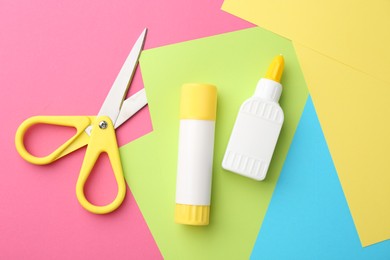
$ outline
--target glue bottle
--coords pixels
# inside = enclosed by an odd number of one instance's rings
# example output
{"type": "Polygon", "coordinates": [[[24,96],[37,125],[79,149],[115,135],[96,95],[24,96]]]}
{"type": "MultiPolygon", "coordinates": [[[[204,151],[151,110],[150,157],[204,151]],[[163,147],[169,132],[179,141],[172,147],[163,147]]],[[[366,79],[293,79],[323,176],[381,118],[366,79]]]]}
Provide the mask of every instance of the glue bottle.
{"type": "Polygon", "coordinates": [[[209,224],[211,188],[213,159],[214,143],[214,135],[216,115],[217,97],[217,90],[215,86],[206,84],[184,84],[181,91],[180,114],[179,145],[178,152],[178,161],[176,191],[175,222],[180,224],[195,225],[200,226],[209,224]]]}
{"type": "Polygon", "coordinates": [[[260,79],[257,85],[254,95],[243,103],[240,108],[222,163],[222,167],[227,170],[259,181],[264,180],[266,176],[271,160],[280,132],[284,119],[284,114],[278,102],[282,91],[282,86],[280,83],[281,76],[284,68],[284,59],[282,55],[278,55],[272,62],[266,74],[265,78],[260,79]]]}

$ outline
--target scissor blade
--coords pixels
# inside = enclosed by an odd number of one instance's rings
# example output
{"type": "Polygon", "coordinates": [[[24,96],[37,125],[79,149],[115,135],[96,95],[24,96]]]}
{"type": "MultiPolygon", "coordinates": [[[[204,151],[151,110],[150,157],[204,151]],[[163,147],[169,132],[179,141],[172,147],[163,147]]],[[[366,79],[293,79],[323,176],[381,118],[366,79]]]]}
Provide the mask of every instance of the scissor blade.
{"type": "Polygon", "coordinates": [[[108,94],[97,116],[107,116],[111,119],[113,124],[115,125],[117,119],[125,96],[127,92],[135,72],[140,54],[143,48],[144,43],[147,31],[146,27],[138,38],[126,60],[121,69],[108,94]]]}
{"type": "Polygon", "coordinates": [[[142,89],[124,101],[121,108],[119,115],[115,123],[114,127],[117,128],[121,125],[136,113],[148,103],[147,100],[145,89],[142,89]]]}

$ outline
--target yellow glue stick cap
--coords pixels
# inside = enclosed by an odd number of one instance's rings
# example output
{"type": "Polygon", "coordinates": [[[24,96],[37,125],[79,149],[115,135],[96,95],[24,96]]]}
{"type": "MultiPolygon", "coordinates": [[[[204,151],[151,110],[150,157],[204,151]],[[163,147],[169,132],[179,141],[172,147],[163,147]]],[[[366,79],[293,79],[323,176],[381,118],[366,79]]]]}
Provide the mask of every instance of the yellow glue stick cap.
{"type": "Polygon", "coordinates": [[[284,59],[282,55],[279,55],[275,57],[272,62],[268,69],[267,74],[266,72],[265,78],[275,81],[280,83],[280,82],[284,67],[284,59]]]}
{"type": "Polygon", "coordinates": [[[180,119],[187,119],[210,120],[216,120],[217,96],[217,89],[214,85],[206,84],[189,83],[182,86],[181,94],[180,109],[180,119]]]}
{"type": "Polygon", "coordinates": [[[175,222],[179,224],[193,225],[198,226],[209,225],[210,206],[206,205],[194,205],[176,204],[175,209],[175,222]]]}

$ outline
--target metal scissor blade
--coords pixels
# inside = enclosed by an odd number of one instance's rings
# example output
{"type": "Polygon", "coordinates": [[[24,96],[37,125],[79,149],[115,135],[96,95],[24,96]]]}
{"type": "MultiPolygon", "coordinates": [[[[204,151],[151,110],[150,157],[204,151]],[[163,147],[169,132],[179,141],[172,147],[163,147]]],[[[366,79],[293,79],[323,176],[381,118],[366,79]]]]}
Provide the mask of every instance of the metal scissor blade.
{"type": "Polygon", "coordinates": [[[145,89],[142,89],[124,101],[121,108],[120,112],[114,126],[115,128],[116,129],[136,113],[148,103],[147,100],[145,89]]]}
{"type": "Polygon", "coordinates": [[[138,38],[126,60],[121,69],[108,94],[97,116],[107,116],[111,119],[113,124],[115,125],[117,119],[125,96],[127,92],[137,66],[139,57],[141,52],[143,48],[145,37],[146,37],[147,29],[145,28],[138,38]]]}

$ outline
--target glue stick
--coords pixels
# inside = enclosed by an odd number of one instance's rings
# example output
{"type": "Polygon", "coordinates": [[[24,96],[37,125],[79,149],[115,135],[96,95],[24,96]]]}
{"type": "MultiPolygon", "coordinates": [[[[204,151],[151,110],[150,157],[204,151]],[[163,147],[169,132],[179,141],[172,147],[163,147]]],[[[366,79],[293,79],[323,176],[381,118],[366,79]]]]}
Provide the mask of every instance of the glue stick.
{"type": "Polygon", "coordinates": [[[180,119],[179,140],[176,191],[175,222],[180,224],[195,225],[200,226],[209,224],[211,190],[214,143],[214,135],[216,115],[217,95],[217,90],[215,86],[206,84],[184,84],[181,91],[180,112],[180,119]]]}
{"type": "Polygon", "coordinates": [[[266,176],[280,132],[284,119],[284,114],[278,102],[282,92],[282,86],[280,83],[281,76],[284,68],[284,60],[282,55],[275,57],[270,66],[265,77],[259,80],[254,95],[243,103],[240,108],[222,163],[222,167],[227,170],[259,181],[264,180],[266,176]]]}

